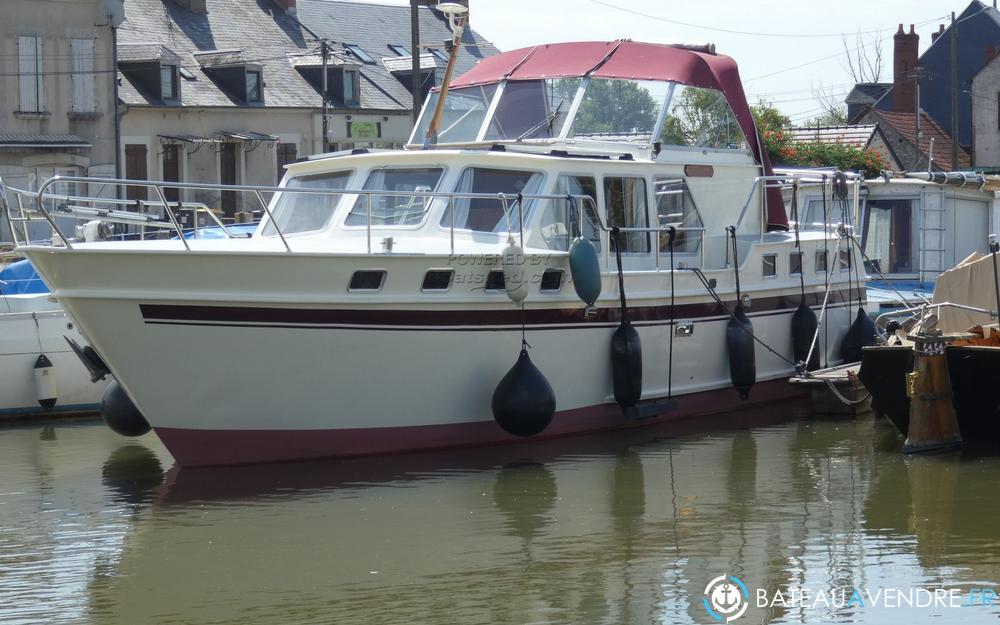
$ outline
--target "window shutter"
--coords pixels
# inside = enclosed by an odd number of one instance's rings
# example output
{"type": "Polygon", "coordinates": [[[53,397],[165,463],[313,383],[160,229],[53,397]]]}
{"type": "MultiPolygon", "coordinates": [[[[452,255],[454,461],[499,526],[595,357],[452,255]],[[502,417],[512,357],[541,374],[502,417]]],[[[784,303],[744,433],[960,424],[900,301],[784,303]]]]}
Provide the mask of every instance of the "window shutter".
{"type": "Polygon", "coordinates": [[[38,45],[38,38],[31,36],[19,36],[17,40],[18,44],[19,103],[19,110],[25,112],[35,112],[40,110],[39,94],[37,85],[38,79],[37,73],[38,45]]]}
{"type": "Polygon", "coordinates": [[[96,107],[93,66],[94,41],[90,39],[72,39],[72,111],[77,112],[94,112],[96,107]]]}

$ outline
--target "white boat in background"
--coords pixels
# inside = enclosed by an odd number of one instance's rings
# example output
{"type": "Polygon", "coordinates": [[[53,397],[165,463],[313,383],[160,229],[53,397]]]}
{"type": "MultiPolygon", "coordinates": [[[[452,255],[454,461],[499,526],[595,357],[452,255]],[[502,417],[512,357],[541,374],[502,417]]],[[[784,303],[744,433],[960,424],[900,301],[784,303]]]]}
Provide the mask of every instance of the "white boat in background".
{"type": "MultiPolygon", "coordinates": [[[[858,281],[859,259],[847,236],[858,215],[858,179],[814,175],[774,176],[760,146],[734,61],[713,49],[617,41],[563,43],[522,49],[495,55],[429,98],[406,151],[328,153],[289,166],[281,187],[225,187],[261,200],[267,216],[250,238],[78,242],[60,232],[51,246],[21,246],[180,465],[205,465],[383,453],[512,442],[521,434],[549,437],[694,417],[756,403],[774,403],[797,393],[785,381],[798,361],[838,363],[844,337],[865,297],[858,281]],[[780,190],[821,188],[838,202],[819,228],[790,228],[780,190]],[[817,329],[793,338],[792,321],[806,315],[817,329]],[[684,115],[694,101],[708,106],[697,120],[684,115]]],[[[45,192],[55,178],[23,202],[8,202],[13,224],[70,216],[151,225],[120,206],[101,210],[98,197],[87,207],[45,192]]],[[[89,179],[102,184],[146,185],[162,200],[164,187],[220,188],[212,185],[89,179]]],[[[161,226],[179,227],[172,204],[163,201],[161,226]]]]}
{"type": "Polygon", "coordinates": [[[22,261],[0,272],[0,419],[20,418],[44,414],[48,416],[96,412],[106,385],[93,383],[88,371],[73,352],[65,337],[86,344],[72,321],[43,285],[41,290],[33,286],[37,279],[26,262],[22,261]]]}

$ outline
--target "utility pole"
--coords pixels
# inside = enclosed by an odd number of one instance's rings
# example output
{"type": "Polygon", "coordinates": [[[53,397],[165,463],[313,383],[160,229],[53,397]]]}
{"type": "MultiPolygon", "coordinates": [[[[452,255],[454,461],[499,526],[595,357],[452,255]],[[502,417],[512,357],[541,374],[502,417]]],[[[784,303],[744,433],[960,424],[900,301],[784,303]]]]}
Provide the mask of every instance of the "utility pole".
{"type": "Polygon", "coordinates": [[[322,70],[322,139],[320,152],[324,153],[328,151],[328,103],[329,99],[328,94],[328,45],[326,39],[321,40],[322,70]]]}
{"type": "Polygon", "coordinates": [[[951,155],[952,169],[958,170],[958,114],[958,69],[957,46],[957,25],[955,19],[955,13],[951,12],[951,85],[951,122],[952,148],[951,155]]]}
{"type": "Polygon", "coordinates": [[[415,125],[422,105],[421,93],[420,60],[420,44],[418,0],[410,0],[411,28],[411,86],[413,107],[412,116],[415,125]]]}

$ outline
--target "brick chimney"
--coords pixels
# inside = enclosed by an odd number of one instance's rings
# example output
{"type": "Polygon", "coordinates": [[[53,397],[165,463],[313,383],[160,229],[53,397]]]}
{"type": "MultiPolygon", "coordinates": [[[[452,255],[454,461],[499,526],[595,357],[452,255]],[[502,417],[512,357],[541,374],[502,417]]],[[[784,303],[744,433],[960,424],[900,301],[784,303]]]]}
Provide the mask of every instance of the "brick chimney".
{"type": "Polygon", "coordinates": [[[932,44],[945,32],[945,25],[940,23],[938,31],[931,34],[931,38],[932,44]]]}
{"type": "Polygon", "coordinates": [[[905,33],[901,23],[894,37],[894,54],[893,63],[894,67],[893,80],[893,110],[902,113],[913,113],[915,104],[915,78],[914,73],[917,68],[919,37],[915,32],[914,25],[911,24],[909,33],[905,33]]]}
{"type": "Polygon", "coordinates": [[[284,12],[292,15],[296,15],[296,0],[274,0],[276,4],[284,10],[284,12]]]}

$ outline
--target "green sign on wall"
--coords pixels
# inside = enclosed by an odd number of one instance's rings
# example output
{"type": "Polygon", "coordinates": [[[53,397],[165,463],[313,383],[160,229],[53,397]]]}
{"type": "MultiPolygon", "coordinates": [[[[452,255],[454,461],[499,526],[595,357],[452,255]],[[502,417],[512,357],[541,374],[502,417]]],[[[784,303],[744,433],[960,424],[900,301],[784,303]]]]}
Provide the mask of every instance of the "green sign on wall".
{"type": "Polygon", "coordinates": [[[352,138],[367,139],[375,139],[380,137],[380,126],[379,122],[348,122],[347,125],[348,136],[352,138]]]}

